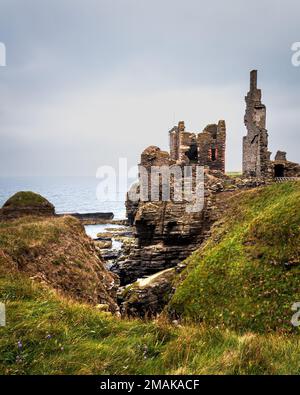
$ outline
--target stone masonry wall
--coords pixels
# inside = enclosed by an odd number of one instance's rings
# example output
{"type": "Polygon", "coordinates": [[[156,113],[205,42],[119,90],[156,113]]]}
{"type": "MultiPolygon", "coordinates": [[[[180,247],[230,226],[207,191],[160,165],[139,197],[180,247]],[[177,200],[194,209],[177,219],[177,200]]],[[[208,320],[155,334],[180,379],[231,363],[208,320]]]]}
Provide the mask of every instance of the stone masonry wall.
{"type": "Polygon", "coordinates": [[[250,74],[250,90],[245,98],[246,102],[246,111],[244,119],[245,125],[247,129],[247,134],[243,139],[243,174],[246,176],[261,177],[267,176],[270,158],[270,153],[268,150],[268,134],[266,128],[266,107],[261,101],[261,90],[257,88],[257,71],[253,70],[250,74]]]}
{"type": "Polygon", "coordinates": [[[170,137],[170,159],[180,164],[198,164],[201,166],[205,166],[212,170],[217,170],[225,172],[225,160],[226,138],[226,128],[225,121],[221,120],[218,124],[210,124],[200,133],[187,132],[183,121],[179,122],[177,127],[172,128],[169,133],[170,137]]]}

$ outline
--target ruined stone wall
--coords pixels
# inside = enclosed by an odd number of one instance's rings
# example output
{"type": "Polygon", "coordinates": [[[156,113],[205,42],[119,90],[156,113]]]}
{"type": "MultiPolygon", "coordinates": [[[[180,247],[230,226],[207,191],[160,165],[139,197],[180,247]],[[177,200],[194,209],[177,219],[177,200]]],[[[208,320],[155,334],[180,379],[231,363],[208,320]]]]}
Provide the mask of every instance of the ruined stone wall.
{"type": "Polygon", "coordinates": [[[199,165],[203,166],[207,166],[211,170],[219,170],[225,173],[225,160],[226,138],[226,128],[225,121],[219,121],[218,125],[214,124],[209,125],[205,128],[203,132],[198,134],[197,143],[198,141],[199,161],[199,165]]]}
{"type": "Polygon", "coordinates": [[[300,177],[300,165],[297,163],[292,162],[287,160],[286,156],[286,152],[282,151],[277,151],[276,155],[275,156],[275,160],[270,162],[270,167],[269,171],[272,177],[278,178],[293,177],[300,177]]]}
{"type": "Polygon", "coordinates": [[[170,137],[170,158],[177,163],[194,164],[198,164],[201,166],[205,166],[212,170],[217,170],[225,172],[225,160],[226,138],[226,128],[225,121],[221,120],[218,124],[212,124],[207,126],[202,132],[198,134],[191,132],[187,132],[183,121],[179,122],[178,127],[174,127],[169,133],[170,137]]]}
{"type": "Polygon", "coordinates": [[[252,70],[250,76],[250,90],[245,98],[246,104],[246,110],[244,120],[247,130],[247,134],[243,139],[243,174],[246,176],[263,177],[268,175],[268,171],[270,158],[270,153],[268,150],[268,134],[266,128],[266,107],[261,101],[261,90],[257,88],[257,70],[252,70]]]}
{"type": "Polygon", "coordinates": [[[277,151],[276,155],[275,156],[275,161],[286,161],[287,159],[286,154],[287,156],[286,152],[282,151],[277,151]]]}
{"type": "Polygon", "coordinates": [[[284,163],[281,161],[273,161],[272,164],[273,172],[273,176],[276,177],[300,177],[300,166],[298,163],[294,163],[289,161],[285,161],[284,163]],[[276,175],[276,170],[278,167],[278,165],[283,166],[283,174],[281,175],[277,173],[276,175]]]}

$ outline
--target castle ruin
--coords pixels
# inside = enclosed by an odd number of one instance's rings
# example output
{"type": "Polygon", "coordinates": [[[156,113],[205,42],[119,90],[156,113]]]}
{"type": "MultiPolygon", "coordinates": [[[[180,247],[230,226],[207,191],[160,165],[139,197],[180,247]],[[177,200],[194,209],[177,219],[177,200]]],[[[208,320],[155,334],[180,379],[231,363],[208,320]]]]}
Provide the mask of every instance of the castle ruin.
{"type": "MultiPolygon", "coordinates": [[[[224,120],[220,120],[217,124],[210,124],[205,127],[203,131],[199,133],[186,130],[184,121],[181,121],[169,131],[169,144],[170,148],[169,152],[163,151],[154,146],[148,147],[142,155],[141,165],[145,166],[147,169],[152,166],[193,165],[203,166],[208,171],[225,175],[226,137],[226,125],[224,120]]],[[[268,132],[266,128],[266,107],[262,102],[262,94],[261,90],[257,88],[257,70],[250,71],[250,89],[245,98],[246,106],[244,121],[247,131],[247,135],[243,137],[243,165],[242,170],[244,178],[275,179],[273,178],[300,177],[300,168],[299,164],[288,161],[284,151],[278,151],[273,161],[271,158],[271,153],[268,148],[268,132]]]]}
{"type": "MultiPolygon", "coordinates": [[[[186,130],[184,121],[181,121],[169,131],[169,144],[170,148],[169,152],[161,151],[158,147],[152,146],[147,148],[142,155],[141,165],[150,170],[151,166],[171,166],[175,164],[182,166],[189,165],[197,165],[202,166],[208,171],[220,176],[225,175],[226,135],[226,125],[224,120],[220,120],[217,124],[210,124],[205,127],[203,131],[199,133],[186,130]]],[[[278,151],[273,161],[271,158],[271,153],[268,148],[268,132],[266,128],[266,107],[262,102],[262,94],[261,90],[257,88],[257,70],[250,71],[250,89],[245,98],[246,106],[244,121],[247,131],[247,135],[243,137],[243,178],[249,178],[266,179],[300,177],[300,168],[299,164],[288,161],[286,157],[286,152],[282,151],[278,151]]]]}

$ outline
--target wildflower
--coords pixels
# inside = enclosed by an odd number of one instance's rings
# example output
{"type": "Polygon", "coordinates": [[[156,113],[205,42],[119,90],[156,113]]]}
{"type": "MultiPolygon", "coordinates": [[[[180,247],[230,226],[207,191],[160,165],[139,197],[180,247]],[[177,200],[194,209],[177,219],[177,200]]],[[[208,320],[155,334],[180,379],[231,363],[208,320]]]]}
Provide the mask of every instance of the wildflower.
{"type": "Polygon", "coordinates": [[[19,340],[17,344],[19,349],[22,349],[23,346],[21,341],[19,340]]]}

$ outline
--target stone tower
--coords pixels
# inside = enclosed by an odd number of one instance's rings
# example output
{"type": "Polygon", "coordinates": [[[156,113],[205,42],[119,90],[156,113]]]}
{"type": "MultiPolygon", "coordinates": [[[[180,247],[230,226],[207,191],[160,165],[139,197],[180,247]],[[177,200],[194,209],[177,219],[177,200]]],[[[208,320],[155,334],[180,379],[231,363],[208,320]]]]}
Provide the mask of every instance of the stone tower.
{"type": "Polygon", "coordinates": [[[244,119],[244,122],[247,129],[247,134],[243,139],[243,174],[246,176],[261,177],[267,176],[270,162],[270,153],[268,150],[268,134],[266,128],[266,107],[261,101],[261,90],[257,88],[257,71],[253,70],[250,74],[250,90],[245,98],[246,104],[246,111],[244,119]]]}

